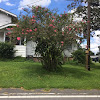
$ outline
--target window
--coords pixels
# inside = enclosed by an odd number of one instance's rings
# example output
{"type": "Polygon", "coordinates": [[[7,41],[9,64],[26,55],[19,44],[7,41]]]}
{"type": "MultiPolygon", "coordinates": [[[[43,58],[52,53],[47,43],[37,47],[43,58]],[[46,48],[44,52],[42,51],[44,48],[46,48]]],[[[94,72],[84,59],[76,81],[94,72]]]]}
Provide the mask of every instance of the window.
{"type": "Polygon", "coordinates": [[[24,45],[25,44],[25,40],[26,39],[22,38],[19,40],[16,39],[16,41],[15,45],[24,45]]]}

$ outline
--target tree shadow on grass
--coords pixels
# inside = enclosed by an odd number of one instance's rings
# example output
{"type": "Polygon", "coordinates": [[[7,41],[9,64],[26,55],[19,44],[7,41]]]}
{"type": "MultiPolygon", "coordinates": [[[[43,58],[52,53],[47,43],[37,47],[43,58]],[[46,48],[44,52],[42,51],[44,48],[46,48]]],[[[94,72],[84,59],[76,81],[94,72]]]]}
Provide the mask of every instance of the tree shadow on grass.
{"type": "Polygon", "coordinates": [[[90,72],[85,70],[85,67],[84,69],[78,68],[74,67],[76,68],[72,67],[63,67],[57,71],[55,72],[51,72],[44,69],[43,69],[42,65],[33,64],[35,65],[33,66],[27,66],[23,68],[28,69],[22,74],[25,74],[26,77],[31,77],[35,75],[36,76],[45,77],[46,76],[50,76],[50,77],[54,76],[58,76],[59,78],[59,76],[68,77],[79,78],[83,78],[85,76],[90,77],[91,75],[91,73],[90,72]]]}

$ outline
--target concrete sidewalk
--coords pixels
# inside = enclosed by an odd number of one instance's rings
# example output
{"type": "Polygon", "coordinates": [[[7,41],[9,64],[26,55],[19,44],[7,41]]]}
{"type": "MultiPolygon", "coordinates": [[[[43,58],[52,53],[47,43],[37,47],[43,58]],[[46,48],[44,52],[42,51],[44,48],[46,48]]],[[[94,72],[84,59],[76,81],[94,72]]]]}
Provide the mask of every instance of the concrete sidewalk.
{"type": "Polygon", "coordinates": [[[100,90],[94,90],[96,89],[92,90],[81,90],[67,89],[61,89],[63,90],[59,89],[52,89],[48,91],[47,91],[44,89],[39,89],[29,90],[25,90],[22,88],[23,89],[17,88],[3,88],[1,89],[0,90],[0,96],[27,96],[42,95],[100,95],[100,90]]]}

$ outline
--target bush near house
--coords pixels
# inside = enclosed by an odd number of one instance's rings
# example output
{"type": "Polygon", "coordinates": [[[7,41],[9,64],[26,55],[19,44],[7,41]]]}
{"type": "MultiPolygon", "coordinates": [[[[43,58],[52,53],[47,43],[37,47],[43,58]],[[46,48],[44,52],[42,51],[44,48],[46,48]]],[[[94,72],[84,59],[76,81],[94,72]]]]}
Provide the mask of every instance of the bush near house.
{"type": "Polygon", "coordinates": [[[14,45],[9,43],[0,43],[0,58],[3,59],[10,59],[14,57],[14,53],[15,53],[14,49],[14,45]]]}
{"type": "Polygon", "coordinates": [[[80,50],[76,50],[76,51],[72,53],[73,57],[73,60],[79,62],[77,63],[85,64],[86,60],[85,53],[83,50],[79,49],[80,50]]]}

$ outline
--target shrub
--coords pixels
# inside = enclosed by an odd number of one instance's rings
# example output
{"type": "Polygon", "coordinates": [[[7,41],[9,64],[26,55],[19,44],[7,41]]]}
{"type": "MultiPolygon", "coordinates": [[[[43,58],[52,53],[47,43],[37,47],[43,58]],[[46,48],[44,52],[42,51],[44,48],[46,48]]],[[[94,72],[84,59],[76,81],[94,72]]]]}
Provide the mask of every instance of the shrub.
{"type": "Polygon", "coordinates": [[[56,47],[54,44],[48,44],[44,41],[42,41],[38,43],[36,49],[36,53],[42,54],[40,55],[42,56],[41,61],[44,69],[45,68],[47,70],[52,71],[56,71],[60,68],[61,68],[62,63],[63,65],[63,55],[61,49],[56,47]]]}
{"type": "Polygon", "coordinates": [[[100,64],[100,60],[99,58],[99,62],[100,64]]]}
{"type": "Polygon", "coordinates": [[[0,43],[0,58],[3,59],[10,59],[14,57],[14,53],[15,53],[14,49],[14,45],[9,43],[0,43]]]}
{"type": "Polygon", "coordinates": [[[61,66],[63,62],[63,57],[62,52],[66,47],[71,45],[72,43],[76,43],[77,39],[79,39],[78,34],[81,34],[82,32],[83,26],[86,25],[82,22],[76,23],[73,21],[73,15],[69,13],[68,14],[64,12],[63,14],[59,15],[56,11],[52,10],[52,11],[49,9],[44,7],[38,6],[34,7],[33,6],[31,10],[27,9],[22,9],[26,12],[19,16],[19,20],[17,24],[17,27],[12,28],[14,29],[8,28],[8,30],[14,31],[9,35],[10,34],[6,34],[11,37],[15,37],[11,40],[15,42],[17,38],[18,42],[21,39],[26,37],[26,42],[29,41],[33,41],[37,43],[36,52],[40,54],[41,56],[41,60],[43,67],[47,70],[53,71],[56,70],[61,67],[61,66]],[[32,12],[32,17],[31,15],[32,12]]]}
{"type": "Polygon", "coordinates": [[[76,50],[76,51],[72,53],[73,57],[73,59],[74,61],[78,61],[78,63],[85,64],[86,60],[85,53],[84,51],[79,49],[80,50],[76,50]]]}

